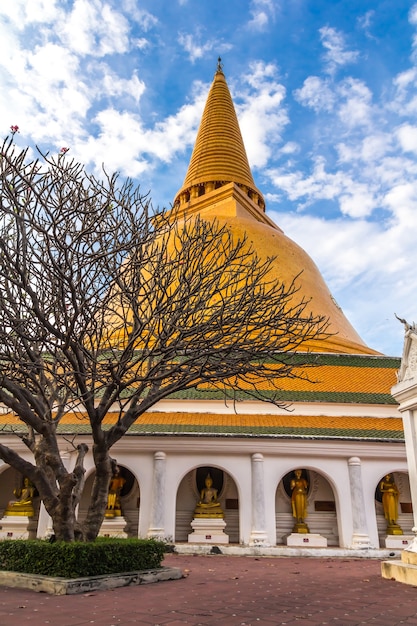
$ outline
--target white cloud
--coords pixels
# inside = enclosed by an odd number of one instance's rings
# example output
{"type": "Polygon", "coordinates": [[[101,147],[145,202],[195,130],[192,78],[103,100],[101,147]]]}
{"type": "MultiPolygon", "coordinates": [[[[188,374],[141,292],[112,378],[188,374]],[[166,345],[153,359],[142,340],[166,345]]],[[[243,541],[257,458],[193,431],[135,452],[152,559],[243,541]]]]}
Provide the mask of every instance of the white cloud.
{"type": "Polygon", "coordinates": [[[108,96],[119,96],[123,94],[130,96],[138,103],[146,88],[145,83],[138,78],[137,74],[133,74],[132,78],[126,79],[120,78],[105,65],[103,68],[103,79],[101,84],[102,92],[108,96]]]}
{"type": "Polygon", "coordinates": [[[61,27],[59,34],[67,47],[80,55],[90,55],[100,57],[110,54],[126,52],[129,48],[129,22],[121,13],[114,10],[107,4],[97,0],[75,0],[72,11],[67,16],[61,27]]]}
{"type": "Polygon", "coordinates": [[[194,102],[183,106],[180,109],[176,114],[168,117],[163,121],[158,123],[155,128],[146,132],[145,137],[147,153],[165,162],[169,162],[175,154],[182,151],[194,142],[207,94],[206,90],[201,90],[196,96],[194,102]]]}
{"type": "Polygon", "coordinates": [[[282,106],[285,96],[285,89],[277,77],[277,69],[275,65],[257,62],[251,64],[250,70],[245,77],[245,83],[249,85],[249,89],[242,85],[234,92],[235,100],[240,103],[236,105],[239,122],[251,167],[265,167],[275,145],[281,141],[283,130],[288,122],[287,110],[282,106]]]}
{"type": "Polygon", "coordinates": [[[287,142],[285,145],[284,144],[280,150],[281,154],[285,154],[286,155],[291,154],[295,154],[300,152],[300,146],[296,142],[290,141],[291,142],[287,142]]]}
{"type": "Polygon", "coordinates": [[[359,52],[346,49],[345,44],[344,37],[342,33],[334,28],[327,26],[320,29],[320,35],[322,43],[326,51],[324,58],[327,64],[327,71],[332,75],[338,67],[343,66],[347,64],[356,62],[359,57],[359,52]]]}
{"type": "Polygon", "coordinates": [[[330,111],[333,109],[336,99],[336,95],[333,90],[329,85],[328,81],[317,76],[310,76],[303,82],[303,87],[294,91],[295,99],[303,105],[311,108],[317,112],[320,111],[330,111]]]}
{"type": "Polygon", "coordinates": [[[149,31],[158,25],[159,21],[157,17],[145,10],[139,9],[135,0],[135,7],[133,11],[128,11],[129,16],[138,23],[145,32],[149,31]]]}
{"type": "Polygon", "coordinates": [[[365,13],[365,14],[358,17],[358,22],[361,28],[365,30],[367,30],[371,24],[375,16],[375,12],[374,10],[370,10],[365,13]]]}
{"type": "MultiPolygon", "coordinates": [[[[394,217],[392,223],[397,230],[401,230],[401,237],[400,239],[403,243],[415,241],[415,233],[417,230],[417,183],[414,179],[411,183],[404,181],[397,185],[392,187],[387,193],[384,199],[385,204],[391,211],[394,217]]],[[[415,260],[417,257],[417,251],[412,256],[415,260]]]]}
{"type": "Polygon", "coordinates": [[[183,33],[179,33],[178,42],[188,54],[191,61],[193,63],[198,59],[202,58],[209,52],[215,50],[217,54],[221,54],[231,49],[231,45],[220,41],[216,39],[209,39],[202,43],[197,41],[202,38],[200,33],[195,34],[183,33]]]}
{"type": "MultiPolygon", "coordinates": [[[[362,219],[354,220],[336,219],[332,220],[311,216],[269,211],[269,214],[285,233],[305,249],[318,265],[333,295],[355,328],[361,328],[366,335],[368,345],[385,353],[393,354],[392,344],[401,345],[403,331],[400,325],[395,323],[394,312],[408,319],[415,319],[415,310],[413,306],[415,285],[408,279],[413,275],[416,262],[416,253],[410,247],[412,240],[415,244],[415,230],[405,241],[402,235],[407,223],[393,224],[387,229],[381,224],[362,219]]],[[[414,219],[409,228],[415,228],[417,225],[414,219]]]]}
{"type": "Polygon", "coordinates": [[[37,23],[44,23],[48,24],[54,22],[58,19],[60,12],[59,4],[58,0],[37,0],[37,2],[27,2],[27,0],[15,0],[12,2],[6,2],[0,3],[0,14],[7,18],[17,30],[23,30],[28,24],[37,23]]]}
{"type": "Polygon", "coordinates": [[[74,148],[74,155],[83,162],[96,164],[96,170],[99,170],[105,154],[105,167],[108,172],[122,171],[124,176],[136,177],[143,173],[148,167],[147,161],[138,155],[140,148],[144,149],[145,143],[141,121],[133,115],[126,112],[122,113],[113,109],[107,109],[99,112],[94,120],[100,129],[97,136],[88,136],[84,142],[79,141],[74,148]]]}
{"type": "Polygon", "coordinates": [[[417,73],[417,67],[412,67],[407,70],[400,73],[393,79],[393,84],[397,86],[402,95],[404,90],[413,85],[416,79],[417,73]]]}
{"type": "Polygon", "coordinates": [[[339,93],[343,101],[340,105],[339,110],[339,115],[342,121],[347,127],[351,127],[359,125],[369,125],[372,114],[371,104],[372,96],[371,92],[367,86],[361,81],[353,78],[349,78],[340,85],[339,93]]]}
{"type": "Polygon", "coordinates": [[[264,30],[268,26],[271,21],[274,22],[276,13],[276,3],[272,0],[252,0],[251,4],[250,13],[252,17],[248,24],[248,28],[260,31],[264,30]]]}
{"type": "Polygon", "coordinates": [[[397,129],[397,134],[400,144],[402,148],[405,152],[412,152],[417,154],[417,126],[413,126],[410,124],[404,124],[397,129]]]}
{"type": "Polygon", "coordinates": [[[371,215],[373,210],[376,208],[377,204],[375,197],[369,190],[369,186],[362,184],[353,184],[349,189],[347,193],[340,195],[339,199],[340,209],[343,214],[355,218],[362,218],[371,215]]]}
{"type": "MultiPolygon", "coordinates": [[[[90,156],[100,166],[103,156],[99,146],[109,147],[111,138],[118,142],[118,118],[111,115],[108,101],[117,98],[119,104],[129,104],[136,108],[145,90],[145,84],[135,72],[128,76],[120,76],[107,61],[112,55],[125,53],[135,46],[146,46],[146,40],[136,37],[130,41],[130,26],[125,16],[110,4],[99,0],[75,0],[65,14],[62,5],[58,11],[54,2],[41,2],[39,6],[40,14],[28,10],[29,3],[17,1],[12,11],[1,8],[6,19],[0,22],[0,37],[5,47],[0,59],[0,76],[2,88],[0,95],[0,117],[7,125],[18,124],[21,130],[21,142],[36,143],[46,150],[65,145],[72,147],[72,154],[84,154],[88,165],[90,156]],[[95,126],[101,131],[104,127],[109,136],[105,143],[101,137],[89,143],[87,139],[95,126]],[[31,24],[41,17],[44,21],[41,28],[32,29],[31,24]],[[116,127],[112,133],[111,125],[106,123],[106,119],[113,119],[116,127]],[[103,114],[100,118],[100,107],[103,114]]],[[[130,172],[143,170],[143,162],[137,150],[134,156],[127,149],[125,157],[120,156],[121,150],[109,148],[112,162],[120,167],[121,162],[127,164],[127,159],[136,157],[137,163],[127,166],[130,172]]],[[[136,11],[136,21],[142,21],[147,28],[154,22],[146,11],[136,11]]],[[[136,4],[129,0],[127,4],[134,14],[136,4]]]]}
{"type": "MultiPolygon", "coordinates": [[[[417,4],[414,4],[411,8],[409,12],[409,21],[413,26],[417,26],[417,4]]],[[[417,61],[417,36],[416,32],[413,36],[412,43],[412,53],[411,58],[415,61],[417,61]]]]}
{"type": "Polygon", "coordinates": [[[387,133],[381,133],[377,131],[373,134],[371,133],[355,142],[349,143],[342,142],[336,145],[339,163],[353,165],[358,163],[358,160],[364,161],[370,165],[375,162],[380,162],[392,148],[393,144],[393,138],[391,134],[387,133]]]}
{"type": "Polygon", "coordinates": [[[409,22],[414,25],[417,26],[417,4],[414,4],[411,8],[409,12],[409,22]]]}
{"type": "Polygon", "coordinates": [[[214,40],[207,41],[203,44],[196,43],[195,38],[192,34],[181,33],[178,38],[179,43],[189,55],[191,62],[203,57],[206,53],[212,50],[215,46],[214,40]]]}
{"type": "Polygon", "coordinates": [[[31,75],[32,81],[34,77],[37,84],[39,80],[50,85],[63,85],[69,83],[75,75],[79,67],[79,59],[67,49],[54,43],[48,43],[43,46],[36,46],[33,53],[28,52],[26,56],[26,62],[31,75]]]}
{"type": "MultiPolygon", "coordinates": [[[[371,91],[362,81],[349,77],[340,82],[336,82],[316,76],[309,76],[304,82],[302,87],[294,91],[294,98],[302,105],[312,109],[318,114],[336,114],[345,129],[351,129],[355,127],[366,126],[368,131],[371,130],[372,120],[374,114],[371,91]]],[[[331,124],[336,125],[334,117],[331,124]]],[[[329,117],[327,124],[333,118],[329,117]]],[[[322,135],[326,134],[326,129],[322,135]]]]}
{"type": "Polygon", "coordinates": [[[370,29],[374,20],[375,16],[375,10],[368,10],[365,14],[358,17],[357,21],[360,28],[363,29],[367,37],[371,39],[376,39],[371,33],[370,29]]]}
{"type": "Polygon", "coordinates": [[[303,200],[310,203],[314,200],[323,200],[336,199],[348,189],[352,185],[353,181],[345,176],[342,171],[335,174],[326,172],[325,165],[325,160],[321,157],[316,157],[312,172],[309,176],[305,176],[290,165],[290,168],[285,167],[279,168],[272,168],[267,171],[268,176],[274,185],[279,189],[285,191],[289,199],[293,201],[303,200]]]}
{"type": "Polygon", "coordinates": [[[412,67],[407,70],[400,73],[393,79],[393,85],[396,91],[390,104],[386,107],[394,112],[399,116],[404,117],[417,114],[417,97],[415,87],[417,80],[417,67],[412,67]]]}
{"type": "Polygon", "coordinates": [[[104,153],[106,156],[105,162],[107,171],[120,171],[124,176],[137,177],[144,173],[149,171],[159,162],[169,163],[173,157],[193,144],[207,94],[207,86],[197,82],[192,91],[193,101],[181,107],[177,113],[156,124],[153,128],[146,127],[138,114],[130,112],[121,112],[112,108],[101,110],[96,116],[93,121],[98,128],[97,136],[89,135],[84,139],[77,142],[76,155],[81,161],[95,165],[97,171],[100,169],[104,153]]]}

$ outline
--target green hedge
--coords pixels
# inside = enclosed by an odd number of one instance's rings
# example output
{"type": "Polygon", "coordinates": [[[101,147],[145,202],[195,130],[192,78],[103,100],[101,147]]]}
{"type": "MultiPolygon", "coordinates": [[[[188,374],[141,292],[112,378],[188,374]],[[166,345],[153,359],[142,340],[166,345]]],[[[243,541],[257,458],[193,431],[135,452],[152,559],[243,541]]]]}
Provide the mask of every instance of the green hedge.
{"type": "Polygon", "coordinates": [[[159,568],[163,559],[166,544],[153,540],[100,538],[90,543],[76,542],[72,543],[58,542],[52,543],[40,540],[8,540],[0,541],[0,570],[59,577],[72,578],[136,571],[159,568]]]}

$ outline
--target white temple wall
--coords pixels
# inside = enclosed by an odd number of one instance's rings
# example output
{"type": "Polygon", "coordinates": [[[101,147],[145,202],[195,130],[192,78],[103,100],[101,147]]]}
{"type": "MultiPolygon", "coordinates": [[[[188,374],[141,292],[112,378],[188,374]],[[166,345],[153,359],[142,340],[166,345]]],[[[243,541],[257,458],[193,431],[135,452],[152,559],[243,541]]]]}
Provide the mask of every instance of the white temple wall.
{"type": "MultiPolygon", "coordinates": [[[[127,436],[112,448],[111,453],[120,465],[126,467],[136,478],[137,488],[129,500],[128,519],[137,517],[137,535],[145,538],[156,521],[151,518],[155,513],[154,479],[155,463],[162,463],[164,487],[160,513],[165,538],[175,540],[178,508],[191,514],[194,505],[192,501],[196,494],[183,483],[185,477],[201,466],[219,467],[231,479],[226,482],[228,491],[222,494],[222,498],[238,499],[238,510],[226,512],[237,536],[233,540],[245,544],[250,543],[253,521],[258,517],[253,515],[252,475],[254,454],[262,455],[265,529],[267,541],[273,546],[277,541],[277,516],[281,516],[280,527],[286,530],[292,522],[288,496],[280,495],[280,484],[284,476],[298,468],[309,470],[315,492],[309,496],[309,523],[316,533],[322,525],[323,533],[329,533],[329,545],[337,538],[338,545],[347,548],[351,546],[353,531],[352,505],[349,478],[349,459],[354,456],[360,459],[365,520],[371,546],[379,547],[381,539],[381,513],[375,502],[375,488],[386,473],[408,473],[404,444],[392,443],[305,440],[199,437],[143,437],[127,436]],[[315,510],[315,501],[330,502],[334,499],[335,513],[315,510]],[[155,460],[158,453],[162,455],[163,461],[155,460]],[[140,497],[140,509],[135,505],[140,497]]],[[[1,494],[13,491],[4,463],[0,463],[1,494]]],[[[47,530],[49,517],[40,509],[39,536],[47,530]]],[[[93,469],[92,456],[90,451],[86,456],[87,480],[93,469]]],[[[408,529],[412,515],[404,513],[399,520],[408,529]]],[[[71,467],[75,460],[75,454],[67,452],[66,464],[71,467]]],[[[6,494],[0,501],[0,506],[5,507],[9,498],[6,494]]],[[[263,500],[257,497],[257,506],[263,500]]],[[[89,443],[84,436],[76,442],[83,440],[89,443]]],[[[15,438],[8,443],[15,444],[15,438]]]]}

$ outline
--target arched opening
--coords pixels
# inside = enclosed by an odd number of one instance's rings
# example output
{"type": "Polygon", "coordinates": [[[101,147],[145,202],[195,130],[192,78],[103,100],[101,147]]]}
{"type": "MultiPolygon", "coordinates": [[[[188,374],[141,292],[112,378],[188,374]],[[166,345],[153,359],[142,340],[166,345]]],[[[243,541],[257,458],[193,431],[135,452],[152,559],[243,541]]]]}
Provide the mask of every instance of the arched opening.
{"type": "Polygon", "coordinates": [[[403,472],[392,471],[381,476],[375,489],[375,508],[379,541],[380,547],[385,547],[385,540],[389,535],[401,537],[401,534],[394,534],[387,518],[384,509],[383,498],[383,494],[387,487],[391,490],[390,483],[393,487],[393,494],[397,493],[397,496],[393,495],[391,503],[385,503],[385,508],[391,507],[395,507],[397,516],[396,523],[404,535],[413,535],[412,528],[414,524],[409,479],[407,473],[403,472]]]}
{"type": "Polygon", "coordinates": [[[206,479],[209,473],[213,482],[213,487],[218,491],[218,497],[226,525],[224,532],[229,536],[229,543],[239,543],[239,502],[237,486],[232,477],[223,469],[211,466],[200,466],[193,469],[186,474],[178,487],[176,501],[176,517],[175,542],[188,542],[188,535],[192,532],[191,523],[194,517],[194,512],[206,479]]]}
{"type": "MultiPolygon", "coordinates": [[[[119,465],[121,475],[124,481],[120,494],[121,513],[125,521],[124,532],[129,537],[138,537],[140,505],[140,486],[134,474],[126,467],[119,465]]],[[[79,507],[79,518],[81,522],[85,518],[90,500],[92,487],[94,478],[94,471],[87,478],[85,484],[79,507]]],[[[103,534],[109,534],[104,531],[103,534]]]]}
{"type": "MultiPolygon", "coordinates": [[[[302,476],[307,484],[307,516],[305,520],[310,533],[318,534],[326,538],[328,546],[339,546],[339,538],[335,497],[332,487],[326,477],[311,469],[302,468],[302,476]]],[[[295,476],[295,469],[285,475],[278,484],[275,497],[276,533],[276,544],[285,544],[287,536],[293,532],[295,522],[292,511],[291,498],[292,494],[291,483],[295,476]]]]}
{"type": "Polygon", "coordinates": [[[13,468],[8,467],[1,472],[0,509],[0,516],[1,520],[0,529],[0,539],[32,539],[36,538],[38,523],[40,503],[39,495],[37,491],[27,478],[13,468]]]}

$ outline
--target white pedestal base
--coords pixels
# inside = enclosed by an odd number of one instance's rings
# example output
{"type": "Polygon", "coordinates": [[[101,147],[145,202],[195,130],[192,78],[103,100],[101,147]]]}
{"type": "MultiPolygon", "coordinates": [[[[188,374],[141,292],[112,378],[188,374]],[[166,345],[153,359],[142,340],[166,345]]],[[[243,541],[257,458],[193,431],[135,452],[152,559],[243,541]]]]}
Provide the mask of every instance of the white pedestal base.
{"type": "Polygon", "coordinates": [[[4,516],[0,521],[0,539],[35,539],[37,530],[37,521],[30,517],[24,516],[4,516]]]}
{"type": "Polygon", "coordinates": [[[368,549],[373,547],[371,544],[369,536],[365,534],[355,533],[354,532],[352,539],[352,543],[351,548],[354,549],[368,549]]]}
{"type": "Polygon", "coordinates": [[[147,533],[147,538],[149,539],[153,539],[157,540],[162,541],[165,539],[165,532],[163,528],[150,528],[147,533]]]}
{"type": "Polygon", "coordinates": [[[252,531],[250,538],[249,545],[249,546],[254,547],[268,547],[271,545],[268,539],[267,533],[264,531],[252,531]]]}
{"type": "Polygon", "coordinates": [[[128,536],[124,530],[126,526],[126,519],[122,516],[111,518],[105,518],[103,522],[99,532],[99,536],[110,537],[127,538],[128,536]]]}
{"type": "Polygon", "coordinates": [[[193,529],[193,532],[188,535],[188,542],[191,543],[216,544],[229,544],[229,536],[223,531],[226,526],[226,522],[221,518],[194,518],[190,525],[193,529]]]}
{"type": "Polygon", "coordinates": [[[410,535],[387,535],[385,539],[385,547],[389,549],[406,549],[413,542],[414,536],[410,535]]]}
{"type": "Polygon", "coordinates": [[[327,539],[319,534],[307,533],[292,533],[286,537],[286,542],[288,546],[303,547],[327,547],[327,539]]]}

